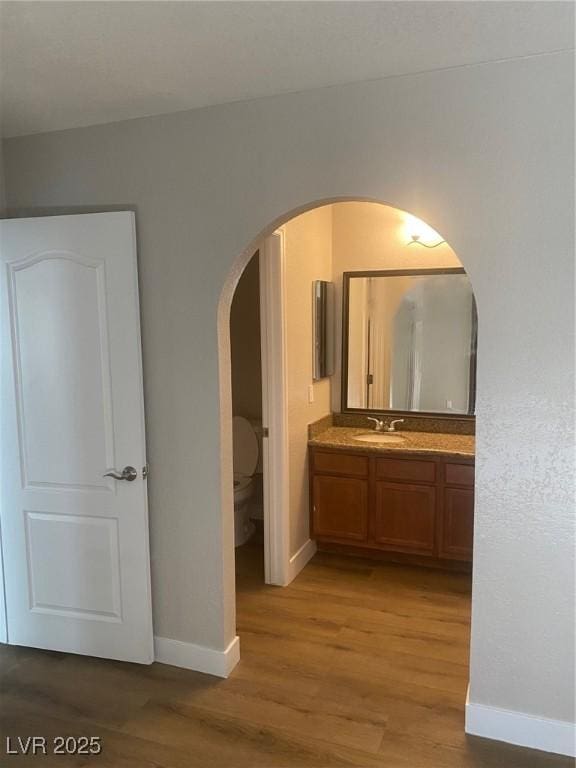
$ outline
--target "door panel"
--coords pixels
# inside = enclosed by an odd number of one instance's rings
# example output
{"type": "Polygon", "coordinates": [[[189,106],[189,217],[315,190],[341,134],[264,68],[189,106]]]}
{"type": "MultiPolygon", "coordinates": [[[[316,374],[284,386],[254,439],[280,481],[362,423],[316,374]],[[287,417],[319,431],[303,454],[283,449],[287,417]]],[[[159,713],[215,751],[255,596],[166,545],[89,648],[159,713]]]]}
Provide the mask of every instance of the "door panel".
{"type": "Polygon", "coordinates": [[[341,477],[316,475],[313,480],[313,532],[315,536],[346,540],[365,541],[367,537],[368,515],[368,484],[366,480],[341,477]]]}
{"type": "Polygon", "coordinates": [[[460,560],[472,560],[473,546],[474,506],[474,489],[444,488],[444,498],[441,543],[441,556],[446,558],[460,560]]]}
{"type": "Polygon", "coordinates": [[[434,486],[426,486],[378,481],[376,485],[376,503],[373,535],[375,542],[389,549],[419,553],[433,553],[435,536],[435,504],[436,490],[434,486]]]}
{"type": "Polygon", "coordinates": [[[28,574],[30,589],[30,609],[35,612],[70,615],[121,621],[120,588],[120,567],[118,549],[118,532],[117,521],[109,519],[38,513],[25,511],[28,574]],[[83,580],[73,579],[62,569],[53,569],[53,558],[65,559],[72,572],[83,572],[83,580]]]}
{"type": "Polygon", "coordinates": [[[148,663],[153,660],[149,561],[147,491],[142,469],[146,463],[134,220],[132,212],[110,213],[0,221],[0,247],[2,291],[2,547],[5,571],[8,637],[10,643],[148,663]],[[108,471],[134,465],[139,474],[132,483],[103,476],[108,471]]]}
{"type": "Polygon", "coordinates": [[[89,263],[77,254],[62,252],[48,252],[16,265],[8,264],[11,332],[16,380],[16,397],[22,458],[23,487],[66,488],[112,490],[112,484],[102,477],[103,468],[114,466],[107,317],[103,264],[89,263]]]}

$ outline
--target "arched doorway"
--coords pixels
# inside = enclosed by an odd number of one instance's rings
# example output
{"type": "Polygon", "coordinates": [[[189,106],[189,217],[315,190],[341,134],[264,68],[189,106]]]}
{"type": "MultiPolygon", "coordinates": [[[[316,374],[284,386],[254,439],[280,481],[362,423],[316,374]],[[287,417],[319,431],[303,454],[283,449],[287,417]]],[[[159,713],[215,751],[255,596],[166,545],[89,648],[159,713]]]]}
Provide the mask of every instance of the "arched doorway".
{"type": "MultiPolygon", "coordinates": [[[[225,544],[224,565],[227,572],[233,559],[233,513],[231,428],[232,412],[230,392],[230,338],[229,323],[230,309],[235,288],[242,272],[258,248],[271,234],[299,217],[325,207],[347,204],[363,205],[380,209],[385,208],[396,212],[408,221],[411,215],[385,203],[369,199],[346,197],[317,201],[293,210],[275,221],[255,238],[236,260],[228,276],[220,298],[218,317],[220,378],[222,483],[221,493],[225,544]]],[[[425,267],[430,265],[432,249],[442,244],[449,248],[440,237],[441,242],[418,243],[419,236],[411,239],[404,233],[406,240],[403,245],[411,244],[410,259],[413,266],[425,267]]],[[[443,266],[455,266],[461,264],[455,256],[456,262],[442,262],[443,266]]],[[[234,612],[234,600],[227,600],[228,609],[234,612]]],[[[357,267],[366,269],[366,264],[360,260],[357,267]]],[[[337,394],[331,402],[338,402],[340,398],[337,394]]],[[[341,326],[336,333],[336,338],[340,337],[341,326]]],[[[351,265],[347,265],[342,271],[347,271],[351,265]]],[[[341,279],[338,291],[341,295],[341,279]]],[[[336,376],[338,388],[340,378],[336,376]]],[[[341,316],[337,322],[341,324],[341,316]]]]}

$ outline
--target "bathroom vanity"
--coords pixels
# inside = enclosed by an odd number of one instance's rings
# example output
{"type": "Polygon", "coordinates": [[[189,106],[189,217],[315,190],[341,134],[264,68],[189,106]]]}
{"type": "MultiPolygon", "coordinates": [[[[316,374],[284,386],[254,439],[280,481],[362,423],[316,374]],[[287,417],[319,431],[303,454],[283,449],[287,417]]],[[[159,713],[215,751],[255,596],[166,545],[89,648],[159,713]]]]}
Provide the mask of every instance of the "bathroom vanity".
{"type": "Polygon", "coordinates": [[[343,273],[341,412],[311,426],[309,449],[311,534],[321,548],[448,568],[470,568],[474,521],[474,429],[477,323],[476,306],[470,281],[462,268],[432,268],[343,273]]]}
{"type": "Polygon", "coordinates": [[[309,441],[311,535],[322,548],[444,568],[468,568],[471,561],[474,513],[474,436],[466,435],[402,432],[395,443],[365,442],[358,438],[371,434],[361,428],[330,427],[309,441]]]}

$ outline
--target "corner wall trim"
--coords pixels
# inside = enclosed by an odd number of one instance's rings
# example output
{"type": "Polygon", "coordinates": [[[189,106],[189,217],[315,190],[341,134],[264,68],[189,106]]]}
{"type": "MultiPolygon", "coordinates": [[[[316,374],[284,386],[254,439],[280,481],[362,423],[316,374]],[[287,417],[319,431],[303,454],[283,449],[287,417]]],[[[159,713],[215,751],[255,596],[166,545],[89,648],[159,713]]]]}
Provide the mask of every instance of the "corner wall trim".
{"type": "Polygon", "coordinates": [[[196,671],[224,678],[227,678],[240,659],[240,647],[239,638],[237,635],[223,652],[206,647],[173,639],[158,637],[154,637],[155,661],[166,664],[196,671]]]}
{"type": "Polygon", "coordinates": [[[470,702],[467,696],[465,722],[465,730],[467,734],[504,742],[528,748],[572,757],[576,756],[576,724],[565,721],[552,720],[522,713],[470,702]]]}
{"type": "Polygon", "coordinates": [[[288,572],[288,580],[286,585],[292,582],[294,579],[306,565],[316,552],[317,548],[316,542],[309,538],[299,549],[294,555],[290,557],[288,572]]]}

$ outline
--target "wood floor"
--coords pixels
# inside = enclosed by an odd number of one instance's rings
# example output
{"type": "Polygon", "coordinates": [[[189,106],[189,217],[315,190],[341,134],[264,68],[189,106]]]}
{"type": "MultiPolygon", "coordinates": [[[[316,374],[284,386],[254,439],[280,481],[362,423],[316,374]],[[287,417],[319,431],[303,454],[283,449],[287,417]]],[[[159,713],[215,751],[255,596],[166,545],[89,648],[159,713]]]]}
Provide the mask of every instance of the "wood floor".
{"type": "Polygon", "coordinates": [[[470,577],[318,554],[288,589],[263,586],[261,546],[256,540],[238,551],[238,618],[242,661],[227,681],[158,664],[147,667],[3,646],[0,651],[0,766],[93,766],[121,768],[326,768],[350,766],[388,768],[548,768],[574,765],[570,760],[467,737],[463,733],[464,701],[467,683],[470,577]],[[5,737],[80,735],[101,737],[104,752],[96,757],[62,756],[5,756],[5,737]]]}

